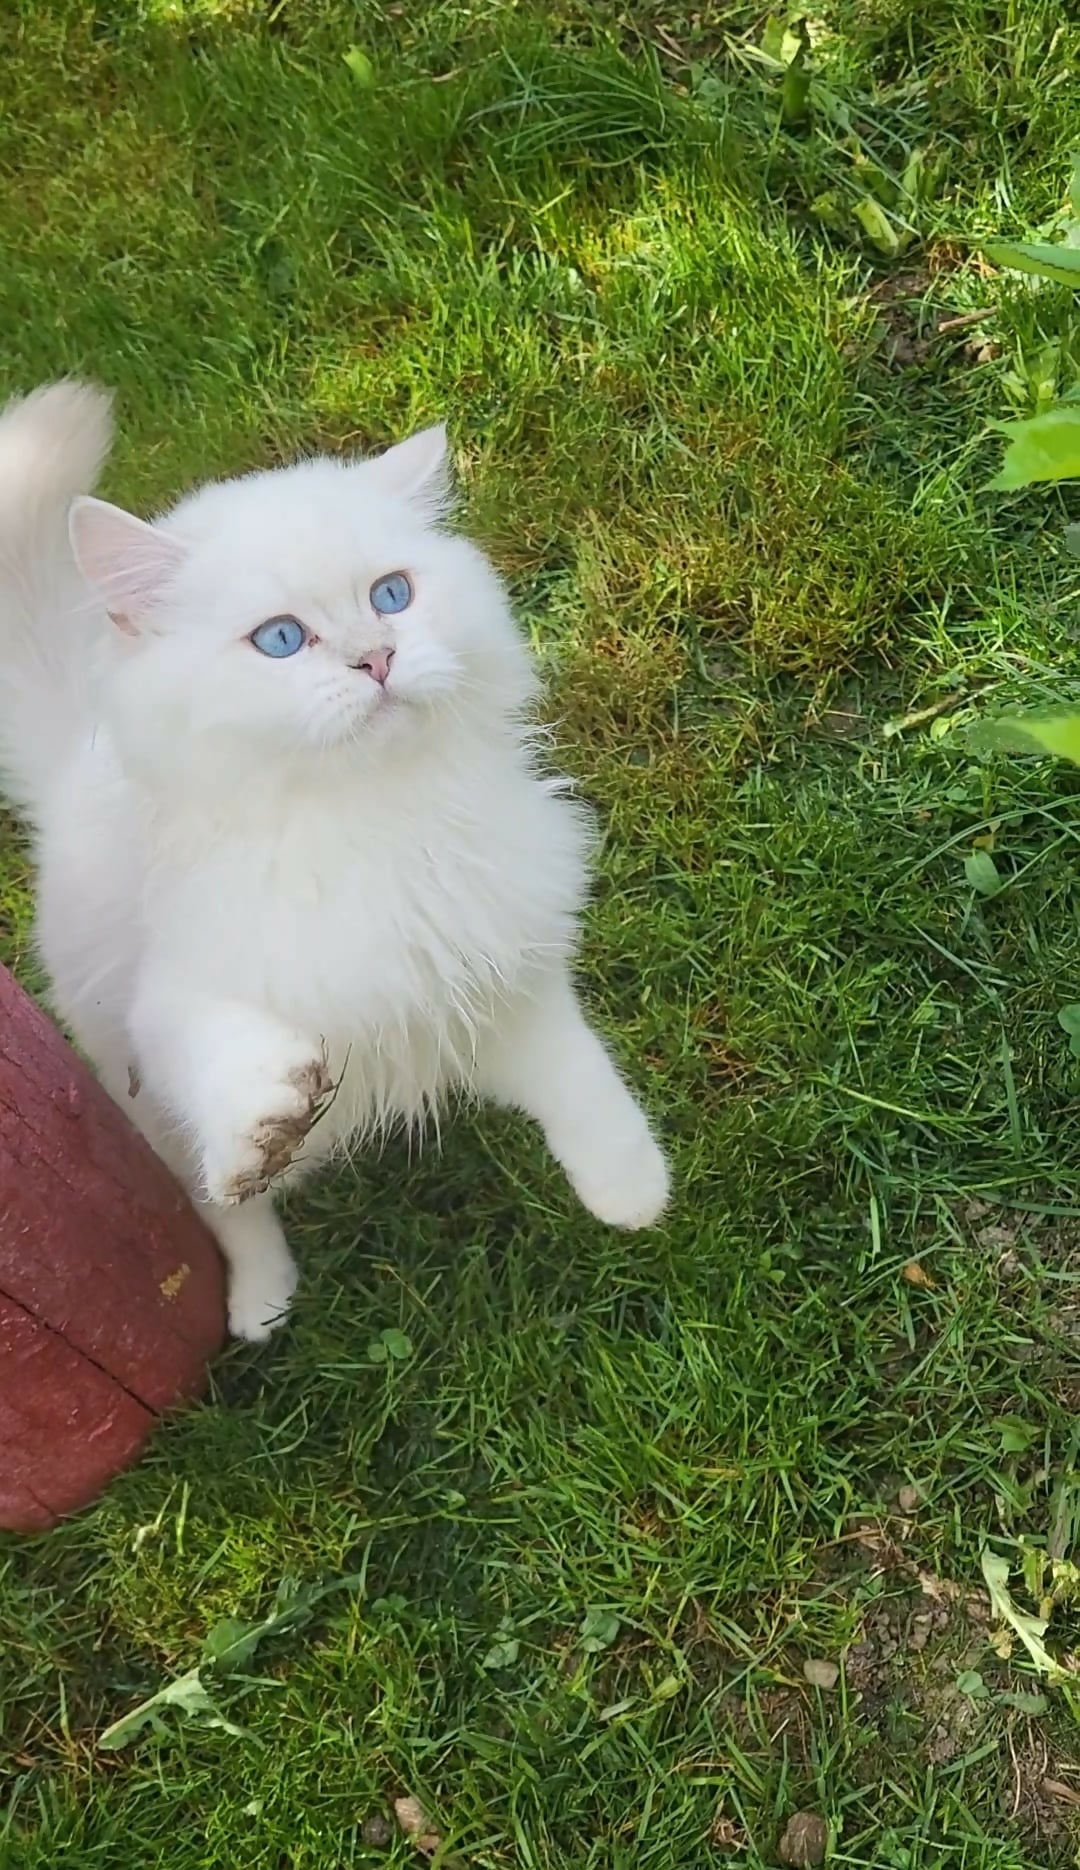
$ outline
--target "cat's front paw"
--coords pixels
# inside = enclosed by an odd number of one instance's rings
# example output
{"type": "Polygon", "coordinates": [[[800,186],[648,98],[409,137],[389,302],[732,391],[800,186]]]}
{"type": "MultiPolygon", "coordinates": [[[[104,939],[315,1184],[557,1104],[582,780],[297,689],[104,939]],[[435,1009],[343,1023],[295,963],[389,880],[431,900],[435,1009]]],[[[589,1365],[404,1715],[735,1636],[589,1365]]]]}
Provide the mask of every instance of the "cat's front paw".
{"type": "Polygon", "coordinates": [[[276,1251],[247,1259],[235,1259],[230,1266],[228,1301],[228,1324],[232,1337],[252,1342],[264,1341],[285,1320],[298,1280],[296,1264],[283,1242],[276,1251]]]}
{"type": "Polygon", "coordinates": [[[606,1225],[631,1230],[649,1227],[659,1219],[667,1204],[670,1192],[670,1177],[666,1158],[643,1123],[642,1131],[623,1147],[597,1156],[585,1166],[579,1165],[573,1179],[577,1193],[588,1210],[606,1225]]]}
{"type": "Polygon", "coordinates": [[[207,1198],[223,1205],[239,1203],[265,1191],[293,1163],[334,1088],[325,1045],[319,1053],[288,1070],[281,1082],[261,1088],[254,1106],[258,1113],[250,1124],[227,1139],[223,1147],[209,1147],[204,1158],[204,1176],[207,1198]]]}

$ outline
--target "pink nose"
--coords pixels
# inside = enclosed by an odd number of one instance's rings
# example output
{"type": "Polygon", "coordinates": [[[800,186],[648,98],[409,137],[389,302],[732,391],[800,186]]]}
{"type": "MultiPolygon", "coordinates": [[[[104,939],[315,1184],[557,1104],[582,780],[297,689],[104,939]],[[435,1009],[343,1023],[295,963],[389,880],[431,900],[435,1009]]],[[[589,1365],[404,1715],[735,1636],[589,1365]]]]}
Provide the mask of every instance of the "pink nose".
{"type": "Polygon", "coordinates": [[[356,666],[370,675],[372,679],[381,686],[386,684],[395,652],[392,648],[384,647],[365,656],[356,666]]]}

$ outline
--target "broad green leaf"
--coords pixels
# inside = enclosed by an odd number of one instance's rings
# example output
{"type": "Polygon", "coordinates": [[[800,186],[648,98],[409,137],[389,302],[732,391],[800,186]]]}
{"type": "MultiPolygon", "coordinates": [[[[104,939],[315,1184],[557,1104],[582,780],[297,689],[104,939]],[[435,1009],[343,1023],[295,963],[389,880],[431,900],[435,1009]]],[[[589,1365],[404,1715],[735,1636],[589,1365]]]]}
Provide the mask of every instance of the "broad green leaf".
{"type": "Polygon", "coordinates": [[[986,257],[995,265],[1045,278],[1080,289],[1080,250],[1054,243],[1019,243],[996,241],[985,244],[982,250],[986,257]]]}
{"type": "Polygon", "coordinates": [[[999,1704],[1011,1707],[1028,1716],[1034,1717],[1046,1714],[1050,1705],[1046,1696],[1038,1692],[1026,1693],[1022,1691],[1001,1692],[996,1698],[999,1704]]]}
{"type": "Polygon", "coordinates": [[[992,1613],[997,1620],[1013,1631],[1027,1650],[1035,1669],[1052,1681],[1061,1681],[1065,1672],[1043,1643],[1048,1620],[1020,1610],[1011,1597],[1008,1586],[1010,1566],[1007,1558],[1001,1557],[984,1547],[981,1556],[981,1566],[989,1594],[992,1613]]]}
{"type": "Polygon", "coordinates": [[[608,1648],[616,1640],[621,1627],[619,1618],[613,1613],[598,1609],[588,1611],[581,1624],[582,1648],[587,1653],[594,1654],[608,1648]]]}
{"type": "Polygon", "coordinates": [[[809,114],[809,96],[811,85],[810,73],[806,70],[804,53],[801,48],[796,56],[788,66],[784,76],[781,91],[781,119],[789,128],[804,124],[809,114]]]}
{"type": "Polygon", "coordinates": [[[202,1726],[217,1727],[234,1736],[244,1737],[245,1730],[230,1722],[220,1713],[202,1681],[198,1669],[193,1669],[171,1682],[108,1727],[98,1739],[98,1748],[104,1750],[117,1750],[137,1740],[148,1729],[163,1738],[169,1734],[168,1723],[162,1718],[165,1710],[171,1710],[183,1720],[191,1720],[202,1726]]]}
{"type": "Polygon", "coordinates": [[[920,204],[932,201],[939,193],[948,171],[948,158],[942,151],[932,155],[928,149],[917,148],[912,151],[901,177],[901,190],[904,195],[920,204]]]}
{"type": "Polygon", "coordinates": [[[946,160],[942,154],[931,156],[929,149],[918,147],[912,149],[900,179],[901,192],[910,202],[923,203],[932,200],[939,190],[946,174],[946,160]]]}
{"type": "Polygon", "coordinates": [[[997,894],[1002,886],[1002,879],[992,856],[987,851],[975,850],[967,855],[964,861],[965,876],[969,885],[980,894],[988,897],[997,894]]]}
{"type": "Polygon", "coordinates": [[[1057,1016],[1059,1025],[1069,1037],[1069,1048],[1072,1056],[1080,1058],[1080,1004],[1073,1003],[1059,1008],[1057,1016]]]}
{"type": "Polygon", "coordinates": [[[877,250],[890,257],[895,257],[901,252],[903,243],[900,234],[881,205],[872,196],[866,195],[854,203],[853,211],[868,238],[877,250]]]}
{"type": "Polygon", "coordinates": [[[989,484],[991,490],[1008,491],[1024,487],[1036,482],[1065,480],[1080,477],[1080,406],[1061,404],[1027,420],[993,425],[1009,439],[1001,470],[989,484]]]}
{"type": "Polygon", "coordinates": [[[325,1599],[341,1591],[356,1592],[363,1588],[364,1579],[362,1573],[349,1573],[325,1581],[305,1580],[294,1574],[287,1573],[280,1581],[275,1593],[274,1606],[263,1626],[264,1634],[301,1627],[309,1621],[314,1607],[325,1599]]]}
{"type": "Polygon", "coordinates": [[[245,1666],[265,1639],[287,1634],[300,1629],[310,1622],[314,1605],[333,1590],[350,1587],[352,1576],[324,1585],[300,1582],[294,1579],[283,1579],[276,1592],[274,1607],[263,1619],[253,1622],[232,1618],[220,1619],[208,1633],[203,1644],[203,1663],[214,1665],[219,1675],[245,1666]]]}
{"type": "Polygon", "coordinates": [[[397,1328],[384,1328],[380,1335],[387,1354],[391,1359],[405,1361],[413,1355],[413,1348],[411,1340],[406,1333],[397,1328]]]}
{"type": "Polygon", "coordinates": [[[372,1601],[370,1607],[372,1612],[392,1616],[400,1616],[408,1609],[408,1601],[405,1596],[398,1592],[386,1597],[378,1597],[372,1601]]]}
{"type": "Polygon", "coordinates": [[[245,1667],[264,1638],[299,1630],[310,1622],[315,1604],[341,1590],[361,1590],[363,1575],[355,1572],[327,1582],[303,1582],[289,1575],[282,1579],[275,1594],[274,1606],[265,1618],[255,1623],[229,1617],[219,1620],[206,1635],[200,1664],[170,1682],[105,1730],[97,1744],[107,1751],[128,1745],[148,1729],[164,1739],[170,1731],[162,1712],[168,1710],[203,1727],[218,1728],[234,1736],[253,1738],[245,1729],[227,1720],[217,1707],[202,1678],[202,1669],[212,1670],[219,1680],[233,1670],[245,1667]]]}
{"type": "Polygon", "coordinates": [[[765,23],[759,48],[766,58],[779,65],[790,66],[802,52],[804,56],[810,49],[810,40],[805,20],[801,17],[789,22],[784,16],[772,16],[765,23]]]}
{"type": "MultiPolygon", "coordinates": [[[[811,80],[805,63],[811,46],[805,20],[799,19],[791,30],[796,43],[787,65],[781,91],[781,119],[790,128],[804,123],[808,115],[808,103],[811,80]]],[[[786,39],[780,56],[787,52],[788,46],[786,39]]]]}
{"type": "Polygon", "coordinates": [[[1052,1584],[1051,1589],[1053,1602],[1074,1604],[1080,1594],[1080,1566],[1070,1560],[1051,1558],[1050,1563],[1052,1584]]]}
{"type": "Polygon", "coordinates": [[[482,1660],[481,1667],[486,1670],[500,1670],[510,1667],[517,1661],[520,1651],[520,1641],[511,1637],[493,1644],[482,1660]]]}
{"type": "Polygon", "coordinates": [[[203,1644],[203,1659],[225,1669],[244,1666],[253,1656],[268,1627],[266,1622],[251,1623],[235,1618],[228,1617],[220,1620],[208,1631],[203,1644]]]}
{"type": "Polygon", "coordinates": [[[1080,712],[1037,713],[1032,712],[1014,716],[1004,716],[975,723],[969,730],[969,740],[978,750],[1047,755],[1066,758],[1080,765],[1080,712]]]}
{"type": "Polygon", "coordinates": [[[853,179],[862,192],[868,195],[890,212],[897,208],[901,198],[901,187],[898,178],[890,171],[868,156],[859,146],[853,152],[853,179]]]}
{"type": "Polygon", "coordinates": [[[824,225],[839,233],[848,233],[850,216],[848,207],[837,190],[826,190],[814,198],[810,204],[810,213],[824,225]]]}
{"type": "Polygon", "coordinates": [[[968,1669],[961,1672],[958,1676],[956,1682],[957,1691],[970,1699],[984,1699],[989,1697],[989,1691],[981,1673],[975,1670],[968,1669]]]}
{"type": "Polygon", "coordinates": [[[342,56],[355,81],[363,88],[370,88],[374,85],[375,73],[372,61],[358,46],[352,46],[342,56]]]}
{"type": "Polygon", "coordinates": [[[773,15],[766,22],[761,37],[761,51],[769,58],[779,64],[783,62],[782,53],[787,26],[783,18],[773,15]]]}
{"type": "Polygon", "coordinates": [[[1023,1453],[1031,1446],[1038,1433],[1035,1427],[1016,1417],[1003,1417],[996,1420],[994,1425],[999,1431],[1001,1449],[1003,1453],[1023,1453]]]}

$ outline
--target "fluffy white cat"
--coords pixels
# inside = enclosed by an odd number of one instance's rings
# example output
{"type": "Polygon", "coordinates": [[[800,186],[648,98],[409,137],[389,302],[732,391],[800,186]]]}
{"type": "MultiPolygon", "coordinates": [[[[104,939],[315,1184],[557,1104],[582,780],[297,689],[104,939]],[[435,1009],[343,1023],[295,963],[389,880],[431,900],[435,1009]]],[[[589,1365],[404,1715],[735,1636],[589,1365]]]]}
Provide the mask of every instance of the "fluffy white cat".
{"type": "Polygon", "coordinates": [[[230,1268],[230,1328],[242,1338],[263,1338],[287,1310],[297,1276],[270,1193],[349,1141],[396,1124],[422,1125],[455,1090],[518,1107],[535,1118],[585,1206],[606,1223],[633,1229],[655,1221],[668,1197],[667,1167],[645,1119],[583,1016],[570,975],[588,872],[589,826],[561,784],[541,774],[526,726],[536,678],[498,578],[476,547],[439,525],[447,500],[446,434],[432,428],[369,460],[319,459],[202,488],[152,524],[86,495],[109,445],[109,400],[101,391],[69,381],[39,391],[0,414],[0,764],[8,797],[35,829],[40,943],[56,1007],[110,1091],[199,1200],[230,1268]]]}

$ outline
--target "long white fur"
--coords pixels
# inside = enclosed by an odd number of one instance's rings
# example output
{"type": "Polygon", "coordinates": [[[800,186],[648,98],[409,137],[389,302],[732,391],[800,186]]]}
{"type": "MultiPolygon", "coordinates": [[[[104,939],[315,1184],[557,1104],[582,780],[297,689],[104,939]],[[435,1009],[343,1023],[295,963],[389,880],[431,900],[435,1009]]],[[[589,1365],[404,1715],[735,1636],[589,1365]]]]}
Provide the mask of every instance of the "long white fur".
{"type": "Polygon", "coordinates": [[[569,976],[588,877],[589,824],[562,785],[541,772],[527,724],[536,678],[499,581],[479,550],[440,524],[448,484],[444,432],[427,431],[370,460],[319,460],[202,488],[152,525],[85,496],[109,444],[109,399],[89,386],[62,382],[10,406],[0,417],[0,774],[37,836],[39,939],[57,1009],[109,1088],[201,1202],[230,1265],[230,1323],[239,1336],[262,1337],[286,1311],[297,1275],[269,1194],[236,1205],[229,1193],[257,1172],[265,1127],[303,1117],[303,1085],[325,1051],[338,1091],[283,1179],[292,1179],[349,1140],[396,1123],[422,1125],[451,1091],[496,1098],[534,1115],[586,1206],[608,1223],[635,1228],[655,1221],[667,1198],[667,1167],[643,1116],[583,1017],[569,976]],[[319,640],[285,661],[260,656],[249,636],[263,619],[294,614],[319,640]],[[368,596],[375,579],[406,570],[415,601],[398,617],[378,617],[368,596]],[[385,690],[359,664],[377,648],[395,650],[385,690]],[[131,1066],[142,1090],[128,1103],[131,1066]]]}

